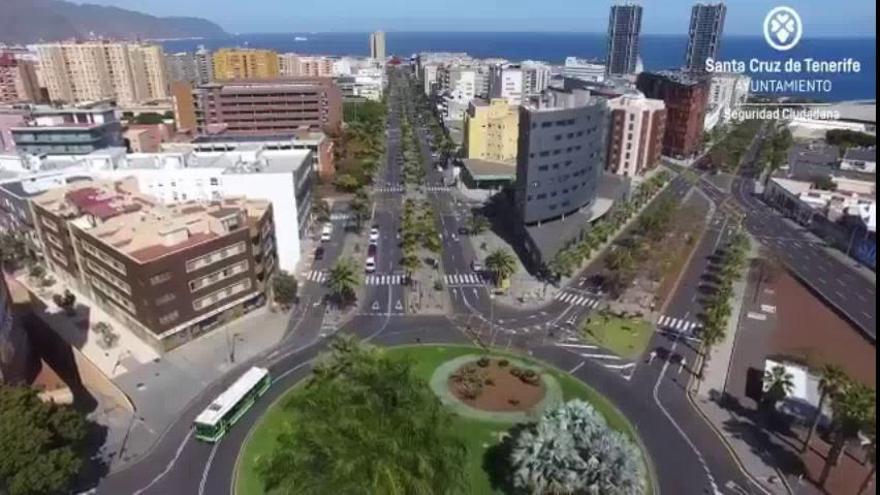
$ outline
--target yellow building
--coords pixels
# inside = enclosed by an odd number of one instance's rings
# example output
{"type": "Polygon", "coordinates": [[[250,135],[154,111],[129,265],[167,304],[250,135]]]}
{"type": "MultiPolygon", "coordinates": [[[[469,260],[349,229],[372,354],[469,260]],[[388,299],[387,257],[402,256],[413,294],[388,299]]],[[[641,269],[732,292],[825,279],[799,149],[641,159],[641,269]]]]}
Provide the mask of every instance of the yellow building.
{"type": "Polygon", "coordinates": [[[518,106],[510,105],[505,98],[495,98],[488,102],[480,99],[473,99],[465,115],[464,146],[467,154],[467,158],[491,161],[512,163],[516,161],[519,117],[518,106]]]}
{"type": "Polygon", "coordinates": [[[278,53],[268,50],[246,49],[228,49],[224,48],[215,52],[213,56],[213,63],[214,79],[219,80],[246,79],[267,79],[278,78],[280,74],[278,53]]]}

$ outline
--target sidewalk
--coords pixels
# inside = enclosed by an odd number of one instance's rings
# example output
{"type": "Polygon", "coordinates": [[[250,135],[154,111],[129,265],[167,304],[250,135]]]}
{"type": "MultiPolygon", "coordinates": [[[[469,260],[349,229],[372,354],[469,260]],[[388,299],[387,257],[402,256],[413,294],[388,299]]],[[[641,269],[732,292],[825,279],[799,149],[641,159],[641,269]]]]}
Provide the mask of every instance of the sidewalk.
{"type": "MultiPolygon", "coordinates": [[[[753,445],[763,443],[762,439],[757,437],[760,433],[749,420],[722,406],[721,403],[726,395],[729,367],[736,344],[739,325],[743,310],[743,303],[746,292],[748,276],[744,274],[743,278],[733,284],[734,298],[725,339],[713,348],[706,362],[702,380],[694,380],[689,395],[694,405],[725,443],[744,472],[769,493],[776,495],[785,495],[793,493],[785,480],[784,475],[767,462],[773,458],[767,450],[761,451],[755,449],[753,445]]],[[[752,241],[752,250],[749,257],[753,258],[758,255],[756,242],[752,241]]]]}

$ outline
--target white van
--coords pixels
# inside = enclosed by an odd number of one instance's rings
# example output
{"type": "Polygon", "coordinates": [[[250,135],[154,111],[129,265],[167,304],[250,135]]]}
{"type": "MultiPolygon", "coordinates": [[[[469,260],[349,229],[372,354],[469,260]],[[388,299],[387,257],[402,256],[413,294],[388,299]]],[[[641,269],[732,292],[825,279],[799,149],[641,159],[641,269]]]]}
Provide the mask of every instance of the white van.
{"type": "Polygon", "coordinates": [[[333,228],[331,223],[327,223],[323,226],[320,238],[321,242],[327,242],[331,240],[333,228]]]}
{"type": "Polygon", "coordinates": [[[371,256],[366,259],[365,266],[365,272],[367,273],[371,273],[375,272],[376,266],[375,258],[371,256]]]}

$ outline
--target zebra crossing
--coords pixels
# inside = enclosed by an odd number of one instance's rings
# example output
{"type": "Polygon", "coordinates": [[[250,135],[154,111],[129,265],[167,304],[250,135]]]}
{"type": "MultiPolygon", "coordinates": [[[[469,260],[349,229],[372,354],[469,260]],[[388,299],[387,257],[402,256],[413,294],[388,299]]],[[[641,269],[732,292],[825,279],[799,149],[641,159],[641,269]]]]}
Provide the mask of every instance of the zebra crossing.
{"type": "Polygon", "coordinates": [[[403,274],[390,274],[386,275],[374,274],[366,275],[365,280],[365,285],[375,286],[380,285],[402,285],[406,283],[406,276],[403,274]]]}
{"type": "Polygon", "coordinates": [[[485,275],[477,273],[457,273],[453,274],[445,274],[445,281],[447,286],[466,286],[485,285],[490,280],[485,275]]]}
{"type": "Polygon", "coordinates": [[[587,308],[592,309],[596,308],[601,302],[601,300],[581,295],[576,293],[566,292],[563,291],[556,294],[555,299],[562,302],[572,305],[587,307],[587,308]]]}
{"type": "Polygon", "coordinates": [[[307,273],[305,277],[308,281],[315,283],[322,284],[327,280],[328,276],[327,272],[322,271],[312,270],[307,273]]]}
{"type": "MultiPolygon", "coordinates": [[[[576,337],[566,337],[555,343],[555,346],[566,350],[581,357],[585,360],[591,361],[610,371],[617,373],[626,380],[631,379],[636,367],[636,363],[623,358],[604,349],[598,346],[584,343],[576,337]]],[[[579,369],[583,364],[583,362],[576,366],[573,371],[579,369]]]]}
{"type": "Polygon", "coordinates": [[[405,192],[405,186],[383,186],[375,187],[373,191],[380,193],[396,193],[405,192]]]}
{"type": "Polygon", "coordinates": [[[337,213],[331,213],[330,218],[331,221],[341,221],[350,219],[353,215],[349,213],[345,213],[339,212],[337,213]]]}
{"type": "Polygon", "coordinates": [[[698,323],[681,318],[677,318],[665,315],[662,315],[658,320],[657,327],[662,330],[673,332],[689,334],[693,334],[699,327],[698,323]]]}
{"type": "Polygon", "coordinates": [[[452,188],[448,186],[428,186],[423,189],[428,192],[446,192],[452,190],[452,188]]]}

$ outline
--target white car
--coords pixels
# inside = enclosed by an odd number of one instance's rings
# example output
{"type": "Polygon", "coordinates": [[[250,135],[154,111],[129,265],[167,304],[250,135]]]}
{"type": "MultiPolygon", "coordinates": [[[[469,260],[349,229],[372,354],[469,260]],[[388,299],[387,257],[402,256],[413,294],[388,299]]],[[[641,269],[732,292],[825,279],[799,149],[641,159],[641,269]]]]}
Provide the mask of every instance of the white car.
{"type": "Polygon", "coordinates": [[[369,234],[369,241],[372,243],[377,243],[379,239],[380,235],[380,232],[378,226],[373,226],[370,231],[369,234]]]}
{"type": "Polygon", "coordinates": [[[478,273],[483,271],[483,267],[481,263],[475,260],[471,262],[471,270],[478,273]]]}
{"type": "Polygon", "coordinates": [[[367,273],[371,273],[375,272],[376,267],[375,258],[373,257],[369,257],[366,259],[365,266],[365,272],[367,273]]]}
{"type": "Polygon", "coordinates": [[[321,242],[327,242],[331,240],[332,234],[333,229],[332,224],[326,223],[328,224],[324,224],[320,237],[321,242]]]}

